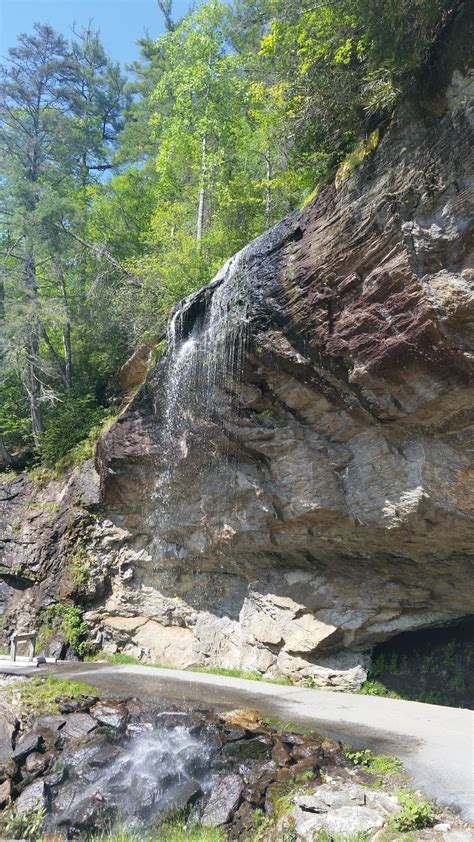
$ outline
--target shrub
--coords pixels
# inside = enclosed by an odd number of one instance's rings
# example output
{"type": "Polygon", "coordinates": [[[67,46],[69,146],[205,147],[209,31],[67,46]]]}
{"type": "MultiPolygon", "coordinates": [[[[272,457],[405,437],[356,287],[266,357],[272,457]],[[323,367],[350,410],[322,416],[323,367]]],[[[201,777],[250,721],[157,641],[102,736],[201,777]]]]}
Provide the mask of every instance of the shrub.
{"type": "MultiPolygon", "coordinates": [[[[111,412],[96,405],[94,399],[89,395],[82,397],[69,397],[49,411],[46,421],[46,426],[41,438],[40,451],[41,461],[45,464],[51,466],[82,442],[86,447],[86,454],[81,458],[86,458],[90,455],[90,438],[91,432],[94,443],[100,433],[100,426],[111,412]]],[[[77,461],[82,461],[80,457],[77,461]]]]}
{"type": "Polygon", "coordinates": [[[87,642],[88,627],[83,618],[83,612],[80,607],[71,605],[69,606],[59,603],[55,603],[46,609],[43,613],[44,622],[42,627],[54,627],[60,629],[66,638],[69,644],[74,647],[79,656],[83,657],[89,653],[89,646],[87,642]]]}
{"type": "Polygon", "coordinates": [[[413,831],[433,826],[435,822],[435,812],[434,805],[424,798],[409,790],[399,790],[397,793],[402,809],[400,813],[392,819],[391,826],[394,831],[402,832],[413,831]]]}
{"type": "Polygon", "coordinates": [[[349,746],[345,751],[345,756],[355,764],[362,766],[376,774],[394,774],[401,771],[402,767],[401,761],[397,758],[387,754],[373,754],[371,750],[367,749],[363,749],[354,751],[349,746]]]}

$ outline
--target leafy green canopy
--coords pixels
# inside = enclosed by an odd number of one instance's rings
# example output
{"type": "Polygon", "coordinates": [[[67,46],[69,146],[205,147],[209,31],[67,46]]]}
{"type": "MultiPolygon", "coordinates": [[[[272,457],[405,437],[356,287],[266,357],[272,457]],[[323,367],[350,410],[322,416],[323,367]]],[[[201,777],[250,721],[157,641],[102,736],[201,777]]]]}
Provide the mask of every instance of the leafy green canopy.
{"type": "Polygon", "coordinates": [[[314,193],[315,186],[329,182],[344,159],[346,172],[373,149],[374,129],[387,121],[398,99],[414,85],[438,35],[459,5],[459,0],[238,0],[228,3],[210,0],[178,23],[174,19],[171,1],[160,3],[168,31],[156,41],[142,40],[142,60],[131,67],[129,81],[105,53],[97,33],[86,28],[69,42],[39,23],[31,35],[21,35],[0,73],[0,397],[0,467],[21,463],[20,450],[33,445],[35,458],[51,464],[88,435],[121,402],[115,373],[136,345],[162,335],[170,310],[182,296],[208,281],[227,257],[314,193]]]}

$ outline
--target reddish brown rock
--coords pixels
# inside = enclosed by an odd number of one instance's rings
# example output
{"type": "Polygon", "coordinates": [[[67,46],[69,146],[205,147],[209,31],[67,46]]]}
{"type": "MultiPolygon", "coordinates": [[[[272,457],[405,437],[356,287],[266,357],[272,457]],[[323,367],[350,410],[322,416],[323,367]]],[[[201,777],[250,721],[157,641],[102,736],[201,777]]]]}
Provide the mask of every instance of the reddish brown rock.
{"type": "Polygon", "coordinates": [[[282,742],[277,741],[272,751],[272,759],[276,761],[281,767],[289,763],[291,756],[290,752],[286,749],[282,742]]]}

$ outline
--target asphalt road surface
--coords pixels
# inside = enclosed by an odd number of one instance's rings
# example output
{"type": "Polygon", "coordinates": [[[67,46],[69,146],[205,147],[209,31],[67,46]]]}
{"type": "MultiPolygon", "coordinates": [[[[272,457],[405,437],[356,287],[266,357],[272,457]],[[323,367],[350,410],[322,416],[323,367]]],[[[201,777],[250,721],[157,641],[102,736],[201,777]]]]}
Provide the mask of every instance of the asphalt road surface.
{"type": "Polygon", "coordinates": [[[376,752],[386,752],[399,758],[413,779],[413,785],[427,796],[458,812],[465,821],[474,822],[474,713],[468,710],[369,696],[314,690],[200,673],[148,667],[94,663],[71,663],[45,667],[38,669],[22,666],[11,669],[0,667],[3,672],[33,673],[58,672],[62,677],[84,681],[106,694],[131,695],[161,703],[173,703],[183,707],[207,707],[215,710],[248,707],[256,708],[264,715],[288,722],[310,725],[322,733],[337,738],[358,748],[367,747],[376,752]]]}

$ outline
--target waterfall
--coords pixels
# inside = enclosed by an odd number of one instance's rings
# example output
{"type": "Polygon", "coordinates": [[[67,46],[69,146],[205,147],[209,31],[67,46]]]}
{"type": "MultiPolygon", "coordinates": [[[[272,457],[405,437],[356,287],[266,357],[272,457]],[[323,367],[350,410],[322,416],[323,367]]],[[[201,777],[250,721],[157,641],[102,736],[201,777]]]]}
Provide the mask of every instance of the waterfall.
{"type": "MultiPolygon", "coordinates": [[[[228,409],[238,410],[239,388],[242,378],[249,337],[248,322],[248,305],[249,285],[246,261],[247,247],[229,260],[218,274],[207,290],[196,293],[181,302],[170,323],[166,359],[166,373],[160,398],[162,408],[162,424],[160,434],[160,460],[164,466],[157,480],[156,498],[164,514],[169,507],[174,473],[177,466],[188,455],[189,435],[199,433],[202,448],[210,445],[205,433],[217,419],[216,407],[224,402],[228,409]]],[[[208,462],[213,458],[208,451],[208,462]]]]}

